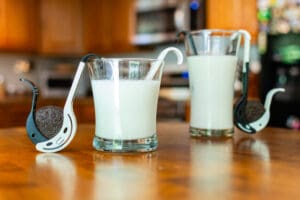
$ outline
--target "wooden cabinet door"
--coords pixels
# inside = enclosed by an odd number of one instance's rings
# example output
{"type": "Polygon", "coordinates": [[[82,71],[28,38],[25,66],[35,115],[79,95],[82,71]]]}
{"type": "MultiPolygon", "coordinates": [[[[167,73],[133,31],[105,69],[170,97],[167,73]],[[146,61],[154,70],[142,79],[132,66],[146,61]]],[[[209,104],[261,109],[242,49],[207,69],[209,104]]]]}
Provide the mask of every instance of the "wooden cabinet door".
{"type": "Polygon", "coordinates": [[[71,55],[80,54],[83,52],[82,37],[82,5],[85,1],[77,0],[40,0],[41,32],[41,42],[39,52],[45,54],[58,54],[71,55]]]}
{"type": "Polygon", "coordinates": [[[111,9],[112,4],[110,0],[86,0],[86,2],[83,6],[83,37],[84,47],[85,51],[90,52],[98,53],[109,52],[112,48],[112,21],[111,17],[112,13],[111,14],[112,7],[111,9]]]}
{"type": "Polygon", "coordinates": [[[123,0],[118,2],[118,4],[113,4],[112,8],[112,21],[113,25],[112,28],[112,38],[114,47],[118,47],[119,52],[120,51],[130,51],[135,49],[131,43],[131,38],[133,34],[134,27],[135,7],[135,1],[133,0],[123,0]]]}
{"type": "Polygon", "coordinates": [[[0,0],[0,48],[4,50],[15,51],[35,51],[38,43],[37,21],[38,15],[38,0],[0,0]]]}
{"type": "Polygon", "coordinates": [[[7,36],[6,31],[7,33],[6,26],[7,17],[6,14],[6,0],[0,0],[0,48],[2,49],[6,47],[6,34],[7,36]]]}
{"type": "Polygon", "coordinates": [[[110,1],[112,0],[86,0],[83,6],[83,37],[84,47],[86,52],[106,53],[128,51],[134,50],[134,48],[131,44],[130,38],[132,34],[131,30],[133,25],[134,18],[134,6],[135,0],[110,1]]]}
{"type": "Polygon", "coordinates": [[[103,53],[121,52],[135,50],[130,41],[133,29],[135,0],[124,0],[120,1],[104,0],[10,0],[0,0],[0,50],[23,51],[30,52],[35,51],[42,54],[63,55],[81,55],[88,52],[103,53]]]}
{"type": "Polygon", "coordinates": [[[244,29],[250,32],[252,37],[252,43],[256,42],[257,38],[258,31],[257,10],[257,0],[208,0],[206,4],[207,4],[207,28],[233,29],[244,29]]]}

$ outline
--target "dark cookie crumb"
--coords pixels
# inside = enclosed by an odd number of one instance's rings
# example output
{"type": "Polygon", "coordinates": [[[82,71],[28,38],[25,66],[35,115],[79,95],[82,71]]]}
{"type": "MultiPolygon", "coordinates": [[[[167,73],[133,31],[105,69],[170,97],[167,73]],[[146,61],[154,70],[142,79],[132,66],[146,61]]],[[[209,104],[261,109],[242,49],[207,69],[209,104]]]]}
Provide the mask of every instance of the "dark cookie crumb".
{"type": "Polygon", "coordinates": [[[257,120],[262,116],[265,111],[264,106],[258,101],[248,101],[246,107],[246,111],[245,115],[247,122],[251,123],[252,122],[256,121],[257,120]]]}
{"type": "Polygon", "coordinates": [[[36,113],[35,117],[35,121],[38,128],[43,135],[49,139],[55,136],[60,130],[62,126],[63,122],[63,109],[59,107],[55,106],[47,106],[40,108],[36,113]]]}

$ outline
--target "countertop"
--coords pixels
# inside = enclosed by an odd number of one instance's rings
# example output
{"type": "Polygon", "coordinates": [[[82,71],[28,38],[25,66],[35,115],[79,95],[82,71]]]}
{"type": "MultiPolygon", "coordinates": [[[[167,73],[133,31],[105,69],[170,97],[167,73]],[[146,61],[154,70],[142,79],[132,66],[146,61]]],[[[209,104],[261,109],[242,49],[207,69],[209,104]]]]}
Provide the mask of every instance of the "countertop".
{"type": "Polygon", "coordinates": [[[300,195],[299,185],[300,181],[300,131],[294,131],[286,129],[267,128],[255,135],[248,135],[237,130],[233,138],[212,140],[203,138],[192,138],[188,135],[188,123],[172,122],[158,123],[158,134],[159,146],[156,152],[144,153],[105,153],[95,151],[91,145],[94,132],[94,125],[79,124],[77,134],[71,144],[63,152],[50,154],[37,152],[27,137],[24,127],[19,127],[0,129],[0,199],[152,199],[298,199],[300,195]]]}

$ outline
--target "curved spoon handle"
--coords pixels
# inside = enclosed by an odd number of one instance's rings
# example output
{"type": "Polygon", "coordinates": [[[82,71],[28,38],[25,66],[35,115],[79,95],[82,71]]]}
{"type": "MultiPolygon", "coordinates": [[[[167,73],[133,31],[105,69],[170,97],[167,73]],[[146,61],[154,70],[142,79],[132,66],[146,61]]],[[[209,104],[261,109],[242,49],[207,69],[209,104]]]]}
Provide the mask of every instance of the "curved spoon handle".
{"type": "Polygon", "coordinates": [[[268,111],[270,110],[270,108],[273,96],[277,93],[280,92],[285,92],[285,89],[283,88],[273,88],[275,89],[271,89],[267,94],[264,105],[265,110],[268,111]]]}

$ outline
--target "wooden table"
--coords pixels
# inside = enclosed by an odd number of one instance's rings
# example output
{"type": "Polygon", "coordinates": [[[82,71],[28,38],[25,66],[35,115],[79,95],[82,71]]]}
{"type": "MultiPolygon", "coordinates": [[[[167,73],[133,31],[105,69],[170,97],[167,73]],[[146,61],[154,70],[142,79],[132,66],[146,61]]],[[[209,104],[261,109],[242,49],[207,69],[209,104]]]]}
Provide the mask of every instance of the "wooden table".
{"type": "Polygon", "coordinates": [[[35,151],[34,147],[27,138],[24,128],[0,129],[0,199],[126,199],[262,199],[300,199],[300,132],[284,129],[268,128],[256,135],[252,136],[237,131],[233,139],[214,140],[189,138],[187,123],[168,122],[158,124],[159,142],[159,147],[157,151],[149,153],[125,154],[96,152],[91,145],[94,132],[94,126],[80,124],[77,135],[69,147],[62,152],[53,154],[45,154],[35,151]]]}

